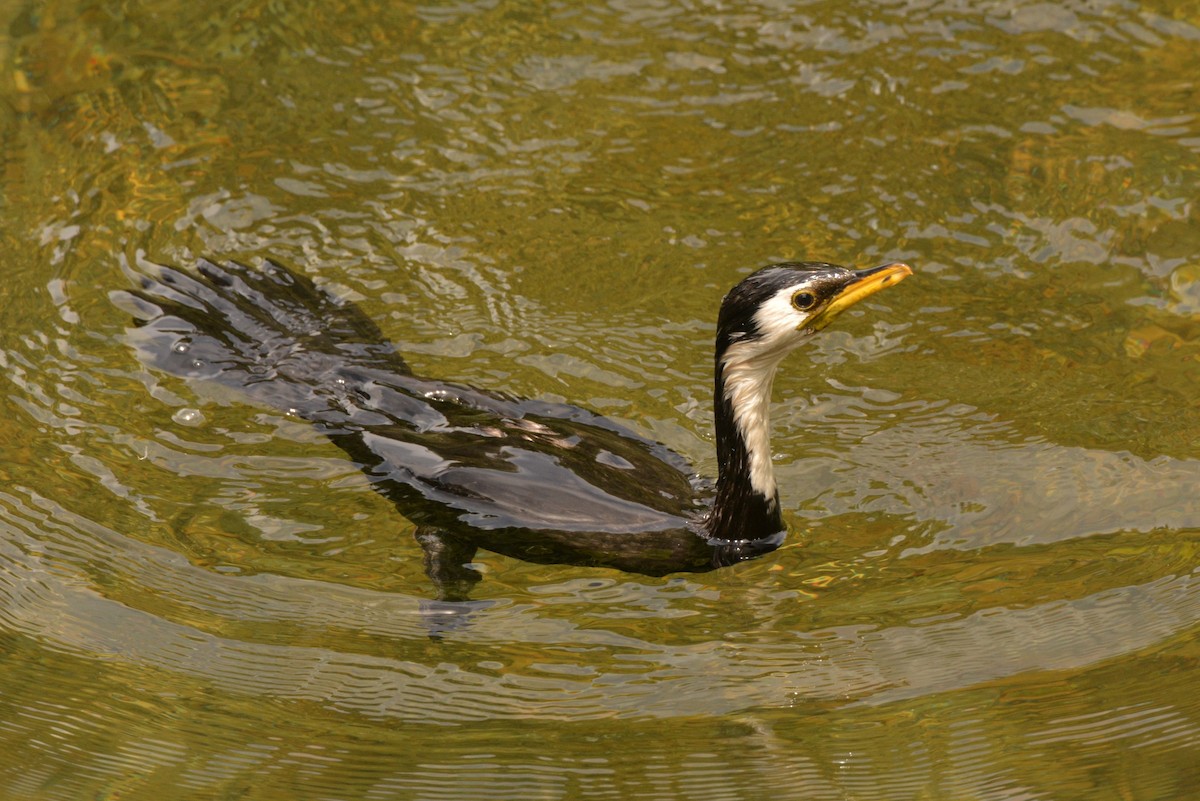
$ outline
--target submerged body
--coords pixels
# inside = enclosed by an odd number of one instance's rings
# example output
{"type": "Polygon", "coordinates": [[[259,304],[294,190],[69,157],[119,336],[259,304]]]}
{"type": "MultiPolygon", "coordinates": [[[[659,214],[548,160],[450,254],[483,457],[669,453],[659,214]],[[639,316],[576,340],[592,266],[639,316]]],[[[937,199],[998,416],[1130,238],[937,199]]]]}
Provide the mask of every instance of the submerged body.
{"type": "MultiPolygon", "coordinates": [[[[754,273],[727,296],[718,327],[716,399],[719,476],[715,486],[698,478],[683,457],[596,414],[575,406],[519,399],[416,376],[362,310],[323,291],[306,278],[268,261],[259,269],[201,261],[196,277],[171,267],[156,267],[157,275],[141,277],[141,291],[119,293],[121,302],[141,323],[130,335],[141,359],[150,367],[181,377],[213,381],[238,390],[252,400],[312,422],[355,461],[372,482],[417,528],[428,572],[444,599],[462,598],[478,576],[467,566],[478,547],[530,561],[605,566],[651,575],[712,569],[775,550],[784,536],[766,437],[770,380],[780,359],[808,332],[792,327],[794,343],[785,334],[787,310],[772,309],[767,297],[785,297],[793,284],[804,287],[804,302],[828,285],[832,304],[865,275],[888,271],[880,286],[908,273],[902,265],[855,273],[830,265],[785,265],[754,273]]],[[[824,304],[808,313],[791,300],[794,315],[819,328],[818,312],[835,314],[824,304]]]]}

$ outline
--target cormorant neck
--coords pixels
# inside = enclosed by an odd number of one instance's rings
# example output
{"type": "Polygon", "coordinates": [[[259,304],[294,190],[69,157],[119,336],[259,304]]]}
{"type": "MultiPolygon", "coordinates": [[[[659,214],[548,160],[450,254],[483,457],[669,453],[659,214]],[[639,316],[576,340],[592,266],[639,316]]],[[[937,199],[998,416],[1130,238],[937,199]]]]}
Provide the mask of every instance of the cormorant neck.
{"type": "Polygon", "coordinates": [[[775,372],[786,351],[764,351],[747,342],[735,342],[717,350],[715,369],[714,392],[715,429],[718,464],[717,492],[707,524],[709,536],[723,540],[755,540],[771,537],[784,529],[771,456],[769,415],[771,391],[775,372]]]}

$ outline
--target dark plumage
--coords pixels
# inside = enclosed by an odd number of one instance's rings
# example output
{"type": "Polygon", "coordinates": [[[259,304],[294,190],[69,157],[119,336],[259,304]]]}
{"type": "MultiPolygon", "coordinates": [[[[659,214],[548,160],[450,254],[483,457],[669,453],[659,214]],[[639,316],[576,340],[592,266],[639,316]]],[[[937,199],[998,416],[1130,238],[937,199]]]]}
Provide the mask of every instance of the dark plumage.
{"type": "Polygon", "coordinates": [[[719,475],[716,487],[698,478],[682,457],[587,410],[569,405],[519,399],[416,376],[360,308],[329,295],[303,276],[268,261],[259,269],[200,261],[197,276],[166,266],[140,277],[140,290],[118,293],[118,301],[140,321],[130,337],[140,357],[149,367],[182,377],[212,381],[241,391],[248,399],[310,421],[356,461],[375,487],[417,526],[428,572],[444,599],[463,598],[478,575],[466,565],[479,547],[530,561],[598,565],[651,575],[711,569],[775,550],[785,536],[770,461],[767,420],[771,377],[780,359],[844,307],[911,272],[902,264],[855,272],[825,263],[779,264],[748,276],[729,293],[721,307],[716,339],[715,406],[719,475]]]}

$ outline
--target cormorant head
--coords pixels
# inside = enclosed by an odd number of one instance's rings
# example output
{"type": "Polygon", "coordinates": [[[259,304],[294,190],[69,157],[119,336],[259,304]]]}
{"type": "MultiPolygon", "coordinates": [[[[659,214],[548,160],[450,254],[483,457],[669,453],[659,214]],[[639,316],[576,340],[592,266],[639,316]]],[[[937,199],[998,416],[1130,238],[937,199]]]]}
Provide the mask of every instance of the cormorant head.
{"type": "Polygon", "coordinates": [[[717,354],[724,354],[733,345],[746,344],[736,349],[768,357],[780,357],[801,343],[806,336],[825,327],[843,310],[881,289],[896,283],[913,272],[906,264],[897,263],[856,271],[832,264],[816,262],[790,262],[766,267],[746,277],[728,293],[722,304],[718,320],[717,354]]]}
{"type": "Polygon", "coordinates": [[[776,370],[784,356],[854,303],[912,274],[910,267],[898,263],[857,271],[826,263],[802,262],[773,265],[749,275],[729,292],[720,308],[716,346],[715,395],[715,424],[719,467],[718,494],[708,528],[727,537],[761,537],[761,532],[782,529],[769,440],[769,409],[772,383],[776,370]]]}

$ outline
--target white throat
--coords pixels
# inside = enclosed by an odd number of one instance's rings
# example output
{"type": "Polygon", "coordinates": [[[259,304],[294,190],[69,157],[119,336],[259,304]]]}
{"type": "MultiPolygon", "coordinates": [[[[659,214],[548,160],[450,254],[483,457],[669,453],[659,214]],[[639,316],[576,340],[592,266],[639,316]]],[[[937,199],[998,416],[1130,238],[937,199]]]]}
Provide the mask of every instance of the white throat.
{"type": "Polygon", "coordinates": [[[773,378],[784,353],[749,355],[746,359],[739,351],[743,343],[736,343],[727,350],[724,360],[724,393],[732,409],[735,425],[746,447],[752,488],[770,501],[775,500],[777,489],[770,447],[770,423],[769,418],[773,378]]]}
{"type": "Polygon", "coordinates": [[[770,409],[773,380],[781,360],[803,340],[797,334],[797,315],[791,304],[790,289],[765,302],[754,317],[760,336],[756,339],[729,344],[722,358],[725,397],[730,404],[736,427],[747,449],[751,486],[771,503],[775,502],[777,491],[770,445],[770,409]]]}

